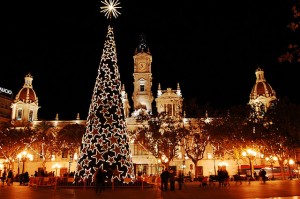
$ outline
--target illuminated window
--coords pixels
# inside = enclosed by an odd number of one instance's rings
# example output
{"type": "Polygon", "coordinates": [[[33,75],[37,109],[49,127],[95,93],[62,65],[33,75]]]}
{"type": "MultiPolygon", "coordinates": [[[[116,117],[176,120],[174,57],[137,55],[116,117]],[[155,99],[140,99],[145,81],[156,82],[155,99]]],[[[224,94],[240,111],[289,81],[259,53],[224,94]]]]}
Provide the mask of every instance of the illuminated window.
{"type": "Polygon", "coordinates": [[[168,116],[172,116],[173,115],[172,112],[173,114],[173,109],[171,108],[173,108],[172,104],[167,104],[167,110],[168,116]]]}
{"type": "Polygon", "coordinates": [[[22,118],[22,109],[18,109],[17,114],[17,120],[21,120],[22,118]]]}

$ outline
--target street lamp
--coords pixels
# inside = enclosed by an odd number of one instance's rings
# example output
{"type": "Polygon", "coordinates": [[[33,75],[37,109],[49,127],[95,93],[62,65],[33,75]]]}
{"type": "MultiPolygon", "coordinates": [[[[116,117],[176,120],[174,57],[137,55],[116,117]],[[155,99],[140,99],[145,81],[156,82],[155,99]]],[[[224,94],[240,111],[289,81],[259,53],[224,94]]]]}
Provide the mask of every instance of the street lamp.
{"type": "Polygon", "coordinates": [[[160,169],[161,159],[157,159],[157,172],[158,176],[160,172],[161,173],[160,169]]]}
{"type": "Polygon", "coordinates": [[[279,159],[275,156],[271,156],[273,155],[270,156],[265,158],[266,160],[266,161],[270,162],[271,166],[270,164],[272,173],[272,178],[270,179],[274,180],[274,177],[273,166],[274,168],[273,163],[274,163],[279,159]]]}
{"type": "Polygon", "coordinates": [[[295,165],[293,164],[295,163],[293,159],[289,159],[288,163],[289,169],[290,180],[292,180],[293,176],[292,177],[291,165],[295,165]]]}
{"type": "MultiPolygon", "coordinates": [[[[247,149],[247,150],[242,152],[242,154],[243,156],[248,158],[249,159],[250,167],[250,179],[253,179],[253,172],[254,168],[253,167],[252,162],[255,158],[257,154],[257,152],[251,149],[247,149]]],[[[249,182],[250,184],[250,181],[249,182]]]]}
{"type": "Polygon", "coordinates": [[[187,159],[188,161],[188,157],[185,153],[185,155],[183,159],[182,170],[183,168],[183,174],[185,174],[186,162],[187,159]]]}
{"type": "Polygon", "coordinates": [[[18,163],[18,175],[19,173],[19,164],[21,160],[23,162],[22,169],[22,173],[24,173],[25,163],[28,159],[29,160],[32,161],[33,159],[33,155],[29,153],[27,151],[23,151],[17,155],[18,163]]]}
{"type": "Polygon", "coordinates": [[[71,171],[71,166],[73,159],[72,155],[70,155],[69,164],[69,175],[71,171]]]}
{"type": "Polygon", "coordinates": [[[213,159],[214,170],[214,174],[216,177],[216,170],[215,161],[214,150],[214,146],[212,149],[212,153],[208,153],[207,156],[208,154],[208,159],[212,160],[213,159]]]}
{"type": "Polygon", "coordinates": [[[51,167],[54,169],[55,169],[56,175],[57,177],[58,175],[57,170],[61,168],[61,165],[60,164],[56,164],[51,167]]]}

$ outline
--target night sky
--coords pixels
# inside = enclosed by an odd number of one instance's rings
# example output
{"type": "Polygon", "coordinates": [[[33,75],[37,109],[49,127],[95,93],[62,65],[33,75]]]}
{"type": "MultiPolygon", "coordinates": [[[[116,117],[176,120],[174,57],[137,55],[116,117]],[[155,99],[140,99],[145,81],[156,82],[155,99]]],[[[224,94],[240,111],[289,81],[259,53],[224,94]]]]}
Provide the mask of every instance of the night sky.
{"type": "MultiPolygon", "coordinates": [[[[114,29],[119,67],[122,81],[128,94],[132,106],[131,98],[133,90],[133,55],[138,44],[139,34],[144,33],[153,58],[152,66],[153,82],[152,88],[155,98],[157,89],[160,82],[162,89],[171,88],[175,89],[178,82],[185,100],[196,98],[200,105],[209,103],[213,106],[222,108],[233,105],[247,104],[249,100],[249,94],[256,80],[255,69],[259,66],[264,69],[266,80],[277,93],[277,97],[288,97],[292,102],[300,103],[299,86],[299,76],[296,72],[300,64],[279,64],[276,59],[286,50],[290,40],[291,31],[287,27],[288,23],[292,20],[291,11],[292,0],[275,0],[215,1],[197,1],[188,0],[184,1],[132,0],[121,0],[121,16],[111,21],[114,29]]],[[[29,72],[33,77],[33,87],[39,99],[39,119],[53,120],[58,112],[59,118],[64,120],[75,119],[78,112],[82,119],[86,119],[98,70],[98,67],[109,22],[100,11],[101,2],[97,0],[81,1],[68,1],[10,1],[1,6],[1,58],[0,87],[12,90],[15,96],[24,84],[24,78],[29,72]]]]}

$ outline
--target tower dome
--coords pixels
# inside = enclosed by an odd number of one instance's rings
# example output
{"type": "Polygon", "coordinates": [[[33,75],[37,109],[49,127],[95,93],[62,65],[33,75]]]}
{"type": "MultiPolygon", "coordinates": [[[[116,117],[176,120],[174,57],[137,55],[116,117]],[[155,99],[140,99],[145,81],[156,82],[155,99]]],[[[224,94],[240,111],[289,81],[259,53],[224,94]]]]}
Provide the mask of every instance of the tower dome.
{"type": "Polygon", "coordinates": [[[24,122],[32,122],[38,120],[37,115],[38,109],[40,108],[38,105],[38,98],[32,86],[33,77],[29,74],[25,76],[25,83],[16,96],[13,103],[12,104],[12,120],[13,124],[17,126],[20,125],[24,125],[24,122]]]}
{"type": "Polygon", "coordinates": [[[253,87],[250,94],[250,99],[249,104],[254,107],[255,107],[256,111],[259,111],[266,112],[267,110],[275,99],[276,100],[277,99],[275,90],[273,90],[271,86],[265,79],[264,74],[264,70],[259,67],[258,67],[255,72],[256,76],[256,82],[253,87]]]}
{"type": "Polygon", "coordinates": [[[25,76],[25,82],[23,88],[22,87],[16,96],[15,101],[21,101],[26,103],[30,103],[33,102],[38,103],[38,99],[34,90],[33,91],[32,83],[33,77],[29,74],[25,76]]]}

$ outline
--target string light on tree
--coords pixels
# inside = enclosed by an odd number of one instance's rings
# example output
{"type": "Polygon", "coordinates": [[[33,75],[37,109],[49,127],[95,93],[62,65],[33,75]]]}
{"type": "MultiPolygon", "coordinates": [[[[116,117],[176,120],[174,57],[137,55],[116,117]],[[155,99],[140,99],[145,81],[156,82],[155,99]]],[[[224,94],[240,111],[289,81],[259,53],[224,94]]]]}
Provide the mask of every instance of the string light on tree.
{"type": "MultiPolygon", "coordinates": [[[[117,63],[117,56],[113,28],[109,24],[104,46],[103,51],[99,65],[98,74],[93,92],[87,120],[86,130],[82,139],[81,152],[77,164],[75,175],[75,177],[79,177],[83,180],[90,179],[98,168],[101,168],[105,171],[112,170],[112,178],[120,181],[129,182],[129,177],[133,182],[134,174],[134,169],[129,148],[129,138],[127,134],[127,128],[125,120],[122,98],[122,93],[119,69],[117,63]]],[[[104,1],[105,6],[101,7],[106,16],[111,17],[111,15],[115,17],[120,14],[116,9],[120,2],[111,0],[108,2],[104,1]]]]}

